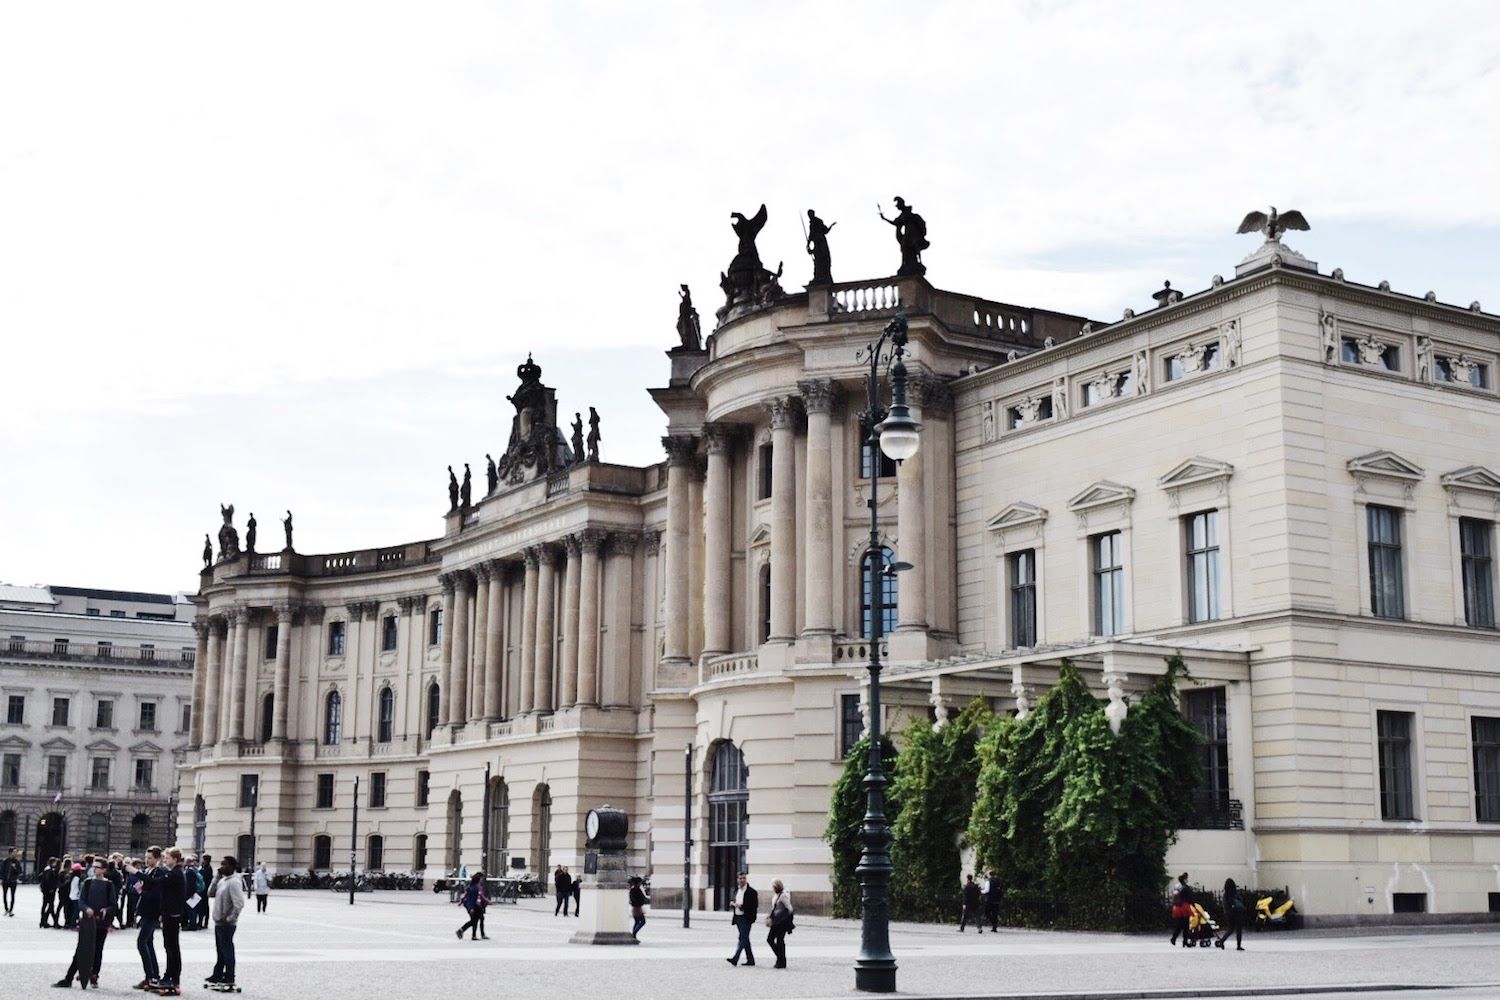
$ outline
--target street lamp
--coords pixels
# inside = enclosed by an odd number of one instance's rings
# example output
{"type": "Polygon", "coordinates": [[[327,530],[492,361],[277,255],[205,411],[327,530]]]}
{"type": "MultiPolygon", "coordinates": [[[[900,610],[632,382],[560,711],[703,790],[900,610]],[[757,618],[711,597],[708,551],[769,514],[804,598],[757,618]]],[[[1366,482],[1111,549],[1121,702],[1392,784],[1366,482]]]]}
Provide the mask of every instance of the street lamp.
{"type": "MultiPolygon", "coordinates": [[[[869,687],[870,733],[867,773],[863,782],[868,800],[860,837],[865,846],[856,870],[861,882],[862,914],[860,951],[855,968],[855,985],[857,990],[888,993],[896,990],[896,963],[889,944],[889,885],[892,869],[888,848],[890,836],[884,809],[884,789],[888,781],[883,769],[880,681],[884,613],[883,586],[885,569],[879,531],[877,496],[880,468],[876,448],[898,463],[914,457],[918,449],[920,425],[912,419],[906,402],[907,374],[903,359],[908,338],[906,317],[903,310],[885,327],[879,338],[863,350],[870,366],[866,384],[869,433],[869,489],[870,532],[865,561],[870,597],[869,687]],[[892,402],[888,415],[877,423],[881,411],[880,366],[887,363],[892,386],[892,402]]],[[[891,572],[910,567],[908,563],[892,563],[891,572]]]]}

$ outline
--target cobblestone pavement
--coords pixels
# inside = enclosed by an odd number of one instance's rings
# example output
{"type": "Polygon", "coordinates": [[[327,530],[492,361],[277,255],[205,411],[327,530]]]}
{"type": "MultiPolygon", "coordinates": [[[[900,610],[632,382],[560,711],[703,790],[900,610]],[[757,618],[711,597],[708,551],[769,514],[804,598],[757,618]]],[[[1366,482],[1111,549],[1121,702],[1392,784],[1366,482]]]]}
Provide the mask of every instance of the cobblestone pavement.
{"type": "MultiPolygon", "coordinates": [[[[852,963],[858,948],[858,923],[805,917],[788,940],[791,969],[774,970],[763,932],[755,936],[758,966],[734,968],[725,963],[735,938],[724,914],[694,912],[691,929],[681,928],[681,911],[652,912],[639,947],[597,947],[568,944],[579,922],[553,916],[551,900],[490,907],[487,942],[454,939],[463,912],[432,891],[360,893],[354,906],[327,890],[272,893],[267,915],[247,909],[237,936],[239,981],[248,995],[271,998],[427,998],[437,989],[456,997],[523,995],[571,1000],[618,995],[637,1000],[719,997],[747,1000],[844,997],[852,994],[852,963]]],[[[1246,935],[1246,952],[1172,948],[1163,937],[1002,930],[999,934],[958,933],[956,927],[897,924],[891,929],[901,992],[921,997],[1289,986],[1500,984],[1500,931],[1484,928],[1383,934],[1293,933],[1246,935]]],[[[63,973],[72,952],[72,934],[36,927],[40,892],[31,885],[21,889],[15,919],[0,919],[0,997],[37,997],[63,973]]],[[[100,984],[107,993],[124,994],[141,977],[132,931],[111,933],[100,984]]],[[[184,933],[185,985],[192,993],[214,963],[211,932],[184,933]]]]}

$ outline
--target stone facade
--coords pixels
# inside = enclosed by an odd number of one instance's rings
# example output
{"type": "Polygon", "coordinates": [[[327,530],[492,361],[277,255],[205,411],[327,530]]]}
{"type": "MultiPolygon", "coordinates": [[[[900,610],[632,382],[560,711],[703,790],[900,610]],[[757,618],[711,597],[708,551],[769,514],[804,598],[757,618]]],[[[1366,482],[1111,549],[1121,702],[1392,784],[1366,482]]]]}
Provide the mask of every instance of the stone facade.
{"type": "Polygon", "coordinates": [[[1210,736],[1211,783],[1170,859],[1205,881],[1230,875],[1256,886],[1288,885],[1308,913],[1488,910],[1500,819],[1500,745],[1493,614],[1493,527],[1500,495],[1495,316],[1321,276],[1305,260],[1270,254],[1230,280],[1111,325],[949,293],[917,277],[835,285],[726,311],[702,350],[672,349],[666,385],[649,390],[668,418],[664,464],[642,469],[576,461],[453,510],[434,540],[333,556],[242,556],[206,570],[198,599],[204,631],[181,818],[213,854],[233,849],[248,829],[247,781],[258,784],[259,855],[281,869],[348,865],[351,788],[361,779],[358,864],[391,868],[578,865],[586,810],[608,801],[632,814],[630,865],[656,872],[658,905],[671,905],[683,858],[684,780],[691,789],[694,894],[711,905],[739,863],[783,880],[812,909],[827,899],[826,807],[844,748],[862,727],[867,595],[861,570],[869,527],[862,349],[900,308],[910,325],[911,405],[924,427],[918,456],[882,474],[876,510],[884,545],[913,568],[894,578],[884,724],[946,716],[974,697],[1025,712],[1071,658],[1118,717],[1175,650],[1194,675],[1184,707],[1210,736]]]}

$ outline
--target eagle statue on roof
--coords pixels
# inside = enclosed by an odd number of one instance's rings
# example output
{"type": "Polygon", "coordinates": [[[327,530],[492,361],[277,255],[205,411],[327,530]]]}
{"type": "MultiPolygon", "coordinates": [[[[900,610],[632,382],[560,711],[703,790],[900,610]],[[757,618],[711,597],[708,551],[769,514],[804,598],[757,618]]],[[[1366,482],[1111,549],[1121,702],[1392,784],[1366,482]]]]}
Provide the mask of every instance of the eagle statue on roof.
{"type": "Polygon", "coordinates": [[[1288,230],[1310,231],[1310,226],[1300,211],[1294,210],[1279,214],[1274,204],[1270,209],[1269,215],[1259,211],[1253,211],[1246,215],[1236,233],[1265,232],[1268,242],[1279,243],[1281,235],[1288,230]]]}

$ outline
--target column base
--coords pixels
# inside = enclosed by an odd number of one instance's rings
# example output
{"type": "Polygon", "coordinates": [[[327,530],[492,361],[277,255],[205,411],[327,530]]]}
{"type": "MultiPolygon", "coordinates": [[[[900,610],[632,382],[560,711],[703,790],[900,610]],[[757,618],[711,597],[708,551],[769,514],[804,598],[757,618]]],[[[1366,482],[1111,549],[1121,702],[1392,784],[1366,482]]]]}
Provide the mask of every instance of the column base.
{"type": "Polygon", "coordinates": [[[694,686],[698,679],[698,671],[696,665],[686,657],[667,657],[660,662],[657,669],[655,687],[659,689],[670,688],[688,688],[694,686]]]}
{"type": "Polygon", "coordinates": [[[944,654],[943,644],[931,636],[927,629],[921,625],[910,627],[898,627],[895,633],[887,637],[889,653],[888,658],[891,662],[925,662],[940,658],[944,654]]]}
{"type": "Polygon", "coordinates": [[[832,630],[819,630],[805,630],[798,642],[795,660],[799,663],[824,664],[832,662],[834,653],[834,634],[832,630]]]}

